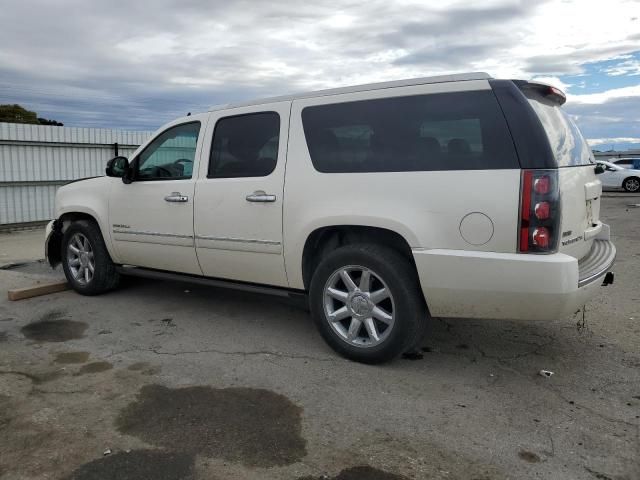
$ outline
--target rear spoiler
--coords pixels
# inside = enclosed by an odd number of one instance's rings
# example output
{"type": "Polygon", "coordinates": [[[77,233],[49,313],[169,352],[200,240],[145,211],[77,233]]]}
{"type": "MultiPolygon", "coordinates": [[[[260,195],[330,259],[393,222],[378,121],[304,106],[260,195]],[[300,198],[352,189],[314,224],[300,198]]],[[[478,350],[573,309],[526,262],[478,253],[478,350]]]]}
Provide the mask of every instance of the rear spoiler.
{"type": "Polygon", "coordinates": [[[566,96],[563,91],[553,86],[539,82],[532,82],[521,80],[513,80],[513,83],[518,86],[522,90],[533,90],[537,93],[553,101],[559,105],[563,105],[566,101],[566,96]]]}

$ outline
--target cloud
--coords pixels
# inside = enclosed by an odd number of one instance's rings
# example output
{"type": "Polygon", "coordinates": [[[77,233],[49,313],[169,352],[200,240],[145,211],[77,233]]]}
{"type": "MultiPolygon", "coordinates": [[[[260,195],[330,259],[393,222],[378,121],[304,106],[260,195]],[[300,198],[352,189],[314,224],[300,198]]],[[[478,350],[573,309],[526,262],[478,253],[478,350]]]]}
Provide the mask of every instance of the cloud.
{"type": "Polygon", "coordinates": [[[584,44],[579,44],[569,48],[565,47],[563,53],[557,53],[540,55],[536,55],[525,59],[524,68],[526,73],[533,74],[546,74],[563,75],[580,74],[584,73],[586,64],[614,58],[619,58],[628,52],[634,51],[638,49],[638,42],[634,43],[630,41],[616,42],[612,45],[598,46],[590,47],[584,44]]]}
{"type": "Polygon", "coordinates": [[[569,95],[568,100],[575,104],[602,104],[619,99],[631,99],[640,97],[640,84],[631,86],[611,89],[598,93],[587,94],[569,95]]]}
{"type": "Polygon", "coordinates": [[[616,137],[614,138],[605,138],[587,139],[588,143],[593,147],[601,145],[629,144],[640,144],[640,137],[616,137]]]}
{"type": "Polygon", "coordinates": [[[573,116],[584,136],[589,140],[616,138],[635,138],[640,136],[640,96],[621,98],[613,98],[602,103],[580,103],[574,101],[574,97],[569,96],[564,109],[573,116]]]}
{"type": "Polygon", "coordinates": [[[613,76],[630,75],[636,76],[640,74],[640,60],[636,59],[629,59],[612,66],[604,69],[603,71],[609,75],[613,76]]]}
{"type": "Polygon", "coordinates": [[[544,83],[558,88],[565,92],[574,85],[566,83],[559,78],[555,76],[535,76],[531,81],[544,83]]]}
{"type": "MultiPolygon", "coordinates": [[[[638,3],[621,0],[611,0],[606,6],[574,0],[530,2],[514,0],[488,0],[472,7],[465,1],[381,0],[320,0],[294,5],[288,0],[255,1],[189,0],[113,0],[108,2],[24,0],[4,3],[0,12],[0,103],[22,103],[49,118],[56,118],[68,125],[150,129],[187,112],[203,111],[216,104],[307,90],[464,71],[487,71],[500,78],[546,77],[571,94],[574,82],[562,81],[562,74],[585,74],[585,66],[600,60],[617,58],[616,66],[610,65],[606,76],[619,79],[635,74],[632,52],[638,48],[637,22],[632,20],[638,3]]],[[[574,103],[581,127],[596,131],[601,109],[611,119],[629,111],[617,103],[627,95],[638,98],[633,89],[622,92],[611,90],[594,97],[571,95],[567,107],[574,103]]],[[[605,136],[636,136],[621,130],[605,136]]],[[[611,125],[602,123],[604,131],[611,125]]]]}

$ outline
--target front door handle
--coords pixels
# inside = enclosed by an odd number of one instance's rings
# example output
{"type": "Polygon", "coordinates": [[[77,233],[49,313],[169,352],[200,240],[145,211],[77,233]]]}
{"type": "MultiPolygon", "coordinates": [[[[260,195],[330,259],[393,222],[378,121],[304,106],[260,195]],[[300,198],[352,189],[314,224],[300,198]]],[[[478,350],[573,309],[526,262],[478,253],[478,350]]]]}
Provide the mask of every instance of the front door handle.
{"type": "Polygon", "coordinates": [[[263,191],[261,189],[260,191],[256,191],[252,194],[248,195],[246,198],[247,201],[252,202],[274,202],[276,201],[276,197],[275,195],[267,194],[263,191]]]}
{"type": "Polygon", "coordinates": [[[183,195],[179,192],[172,192],[171,194],[164,197],[164,200],[168,202],[177,203],[184,202],[188,202],[188,196],[183,195]]]}

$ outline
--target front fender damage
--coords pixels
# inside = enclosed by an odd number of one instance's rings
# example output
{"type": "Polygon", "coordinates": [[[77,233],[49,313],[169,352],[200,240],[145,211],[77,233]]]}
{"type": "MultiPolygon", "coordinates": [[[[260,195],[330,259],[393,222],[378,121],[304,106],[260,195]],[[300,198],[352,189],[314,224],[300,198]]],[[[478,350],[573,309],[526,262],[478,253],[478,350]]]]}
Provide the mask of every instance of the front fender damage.
{"type": "Polygon", "coordinates": [[[52,268],[56,268],[61,262],[63,233],[62,231],[63,223],[59,220],[54,220],[51,225],[51,227],[46,239],[45,246],[45,256],[49,264],[52,268]]]}

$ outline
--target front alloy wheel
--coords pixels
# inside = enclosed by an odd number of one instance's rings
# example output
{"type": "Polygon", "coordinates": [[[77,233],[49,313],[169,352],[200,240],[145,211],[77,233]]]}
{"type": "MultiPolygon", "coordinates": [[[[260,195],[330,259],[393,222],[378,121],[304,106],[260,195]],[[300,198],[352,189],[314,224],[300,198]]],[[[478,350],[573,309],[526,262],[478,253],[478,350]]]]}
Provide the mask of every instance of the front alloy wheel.
{"type": "Polygon", "coordinates": [[[88,285],[93,279],[95,271],[95,263],[94,252],[90,241],[86,236],[79,232],[72,235],[67,247],[67,260],[70,272],[76,282],[82,286],[88,285]]]}
{"type": "Polygon", "coordinates": [[[68,282],[75,291],[84,295],[96,295],[114,289],[118,284],[120,277],[106,247],[100,229],[95,222],[88,220],[79,220],[71,223],[64,231],[61,248],[61,256],[63,269],[68,282]]]}
{"type": "Polygon", "coordinates": [[[384,342],[391,332],[394,325],[394,300],[389,289],[380,276],[368,268],[361,266],[348,266],[336,270],[329,278],[324,289],[324,302],[325,314],[330,326],[339,336],[342,340],[355,347],[366,348],[372,347],[384,342]]]}

